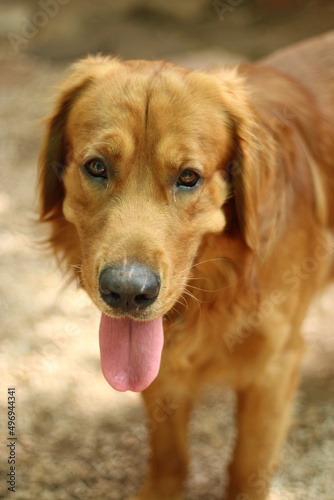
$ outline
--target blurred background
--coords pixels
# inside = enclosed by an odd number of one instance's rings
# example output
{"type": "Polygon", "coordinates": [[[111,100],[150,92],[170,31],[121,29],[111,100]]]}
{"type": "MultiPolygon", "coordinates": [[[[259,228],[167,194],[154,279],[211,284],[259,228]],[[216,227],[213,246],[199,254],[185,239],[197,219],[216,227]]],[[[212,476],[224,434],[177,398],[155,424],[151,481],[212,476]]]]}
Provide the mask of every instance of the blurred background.
{"type": "MultiPolygon", "coordinates": [[[[36,165],[41,134],[40,120],[49,111],[53,85],[63,77],[70,62],[89,53],[109,53],[128,58],[169,59],[192,67],[231,63],[259,58],[278,48],[334,28],[334,2],[330,0],[136,0],[0,0],[0,141],[1,149],[0,190],[0,498],[14,498],[8,490],[7,405],[7,387],[16,387],[16,500],[106,499],[123,500],[138,488],[145,473],[148,451],[146,443],[147,435],[145,418],[138,395],[117,393],[110,388],[101,374],[98,345],[99,314],[82,292],[66,284],[52,260],[42,250],[39,243],[46,229],[36,225],[36,165]]],[[[334,443],[333,405],[334,401],[334,337],[332,333],[334,289],[317,299],[303,327],[308,346],[302,370],[302,379],[289,438],[280,458],[281,468],[272,485],[270,500],[329,500],[333,498],[334,443]]],[[[214,389],[194,411],[190,432],[191,471],[187,486],[187,498],[193,500],[220,499],[227,479],[225,472],[235,437],[233,425],[234,397],[228,390],[214,389]]]]}
{"type": "Polygon", "coordinates": [[[333,26],[334,6],[332,0],[182,0],[94,0],[1,0],[0,36],[2,53],[10,59],[19,53],[49,61],[69,61],[87,54],[99,52],[117,54],[127,58],[167,58],[200,51],[226,51],[252,59],[260,57],[277,48],[307,37],[330,30],[333,26]]]}

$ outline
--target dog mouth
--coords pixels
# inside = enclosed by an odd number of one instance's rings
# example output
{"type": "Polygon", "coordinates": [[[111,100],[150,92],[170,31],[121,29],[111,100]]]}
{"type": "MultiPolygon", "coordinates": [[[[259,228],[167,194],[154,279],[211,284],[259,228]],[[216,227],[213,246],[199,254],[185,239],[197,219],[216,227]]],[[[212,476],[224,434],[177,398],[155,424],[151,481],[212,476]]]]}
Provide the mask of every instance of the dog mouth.
{"type": "Polygon", "coordinates": [[[139,321],[128,317],[120,318],[113,318],[102,314],[99,331],[100,352],[102,372],[107,381],[115,390],[123,392],[129,390],[135,392],[140,392],[149,386],[157,376],[159,371],[162,351],[164,341],[162,316],[148,321],[139,321]]]}
{"type": "Polygon", "coordinates": [[[134,262],[123,262],[122,264],[104,267],[99,276],[99,294],[104,303],[99,302],[102,313],[99,331],[100,354],[102,371],[108,383],[117,391],[127,391],[140,392],[147,388],[158,375],[164,341],[163,324],[163,315],[169,311],[168,303],[171,301],[162,300],[166,292],[160,276],[145,265],[134,262]]]}

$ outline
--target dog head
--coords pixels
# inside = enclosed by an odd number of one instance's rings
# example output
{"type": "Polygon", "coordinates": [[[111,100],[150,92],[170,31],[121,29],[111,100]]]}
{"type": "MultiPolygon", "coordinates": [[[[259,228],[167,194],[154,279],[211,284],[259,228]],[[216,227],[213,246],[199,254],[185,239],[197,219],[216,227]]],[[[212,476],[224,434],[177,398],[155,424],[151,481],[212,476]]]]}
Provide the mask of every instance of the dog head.
{"type": "MultiPolygon", "coordinates": [[[[137,338],[136,347],[143,357],[143,346],[151,352],[152,372],[156,372],[162,345],[161,317],[169,311],[182,294],[201,243],[206,234],[230,231],[252,251],[256,251],[259,237],[259,199],[263,185],[263,177],[268,165],[262,150],[263,132],[249,103],[241,81],[233,70],[209,74],[180,68],[169,63],[137,61],[121,62],[115,59],[97,57],[80,61],[62,85],[56,107],[48,121],[39,161],[39,184],[41,200],[41,220],[52,222],[51,242],[56,253],[75,273],[79,271],[80,281],[93,301],[103,313],[100,331],[101,350],[110,353],[111,337],[119,339],[111,342],[113,348],[125,341],[125,329],[130,337],[137,338]]],[[[117,370],[104,361],[106,376],[115,388],[141,390],[153,376],[139,375],[141,371],[149,372],[147,355],[145,370],[137,360],[131,369],[122,365],[125,354],[121,349],[118,355],[122,368],[117,370]]]]}

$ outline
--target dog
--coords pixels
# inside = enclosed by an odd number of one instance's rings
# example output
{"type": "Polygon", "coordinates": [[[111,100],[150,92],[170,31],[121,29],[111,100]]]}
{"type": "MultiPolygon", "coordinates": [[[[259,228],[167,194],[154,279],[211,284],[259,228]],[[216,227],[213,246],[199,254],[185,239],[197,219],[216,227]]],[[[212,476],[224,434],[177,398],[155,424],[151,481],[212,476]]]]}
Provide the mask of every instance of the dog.
{"type": "Polygon", "coordinates": [[[47,119],[39,160],[40,220],[50,224],[49,242],[59,262],[78,281],[101,312],[100,343],[102,372],[110,385],[118,391],[142,391],[148,417],[158,424],[150,435],[152,454],[147,479],[136,498],[148,500],[181,499],[188,466],[186,430],[191,410],[200,393],[210,384],[229,385],[237,392],[237,437],[230,469],[226,499],[265,499],[269,489],[258,477],[260,469],[272,474],[288,427],[291,403],[298,384],[298,371],[304,348],[300,328],[313,296],[333,279],[334,179],[334,31],[280,51],[258,62],[208,70],[190,70],[165,61],[123,60],[105,56],[88,57],[76,63],[69,76],[61,83],[55,108],[47,119]],[[169,409],[164,418],[158,418],[156,400],[169,409]]]}

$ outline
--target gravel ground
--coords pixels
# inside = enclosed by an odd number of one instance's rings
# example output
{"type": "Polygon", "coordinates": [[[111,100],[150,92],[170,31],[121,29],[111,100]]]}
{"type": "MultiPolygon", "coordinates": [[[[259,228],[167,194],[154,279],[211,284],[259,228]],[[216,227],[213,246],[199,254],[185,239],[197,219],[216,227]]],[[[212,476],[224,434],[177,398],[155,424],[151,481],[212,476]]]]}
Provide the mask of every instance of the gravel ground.
{"type": "MultiPolygon", "coordinates": [[[[123,500],[138,488],[144,477],[148,452],[143,411],[139,395],[117,393],[108,386],[101,374],[98,347],[98,330],[99,314],[84,294],[71,286],[66,287],[52,260],[42,252],[39,243],[43,230],[34,223],[36,215],[33,209],[37,152],[41,133],[37,123],[47,109],[48,88],[64,74],[64,62],[22,52],[14,58],[5,51],[1,55],[0,102],[0,142],[3,161],[0,173],[0,314],[0,498],[14,498],[20,500],[104,499],[123,500]],[[14,495],[7,491],[6,475],[9,471],[7,439],[7,387],[16,387],[16,491],[14,495]]],[[[302,381],[295,406],[295,413],[288,441],[281,455],[281,466],[272,486],[270,500],[329,500],[333,499],[334,441],[333,407],[334,399],[334,338],[332,334],[334,287],[316,301],[304,325],[304,333],[309,345],[302,371],[302,381]]],[[[210,389],[194,412],[190,432],[191,473],[187,485],[187,499],[192,500],[211,500],[221,498],[226,478],[224,474],[234,441],[234,395],[227,390],[210,389]]],[[[203,63],[203,48],[206,61],[223,57],[219,49],[209,50],[205,45],[186,57],[174,52],[173,57],[190,64],[203,63]]]]}

